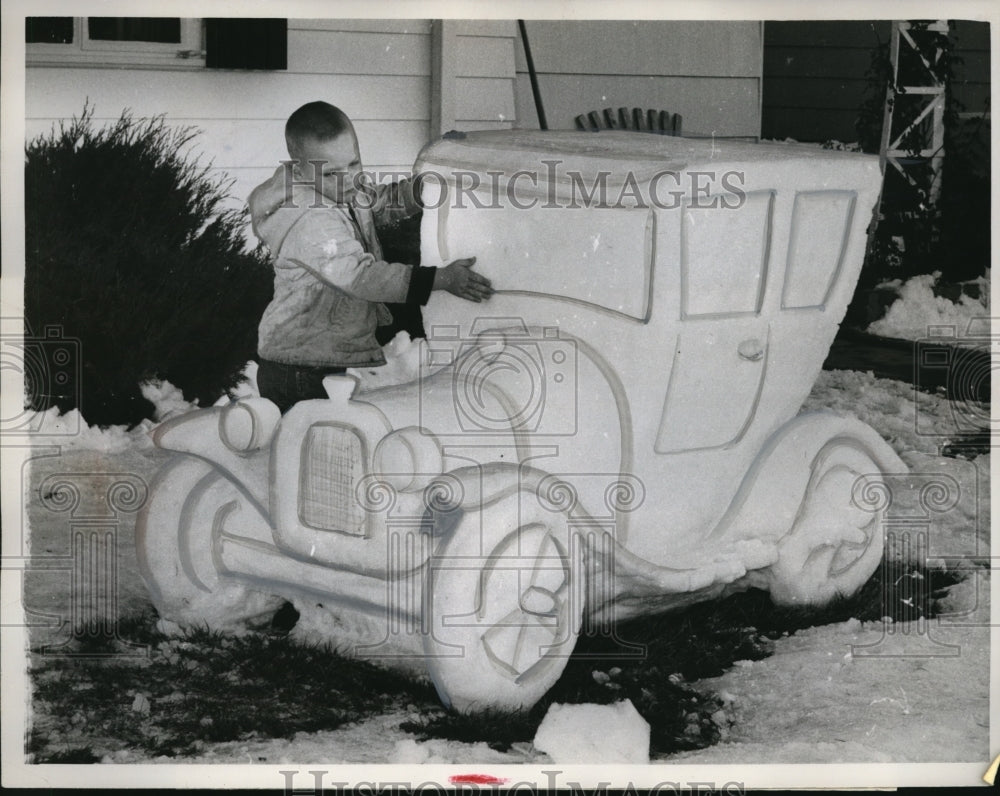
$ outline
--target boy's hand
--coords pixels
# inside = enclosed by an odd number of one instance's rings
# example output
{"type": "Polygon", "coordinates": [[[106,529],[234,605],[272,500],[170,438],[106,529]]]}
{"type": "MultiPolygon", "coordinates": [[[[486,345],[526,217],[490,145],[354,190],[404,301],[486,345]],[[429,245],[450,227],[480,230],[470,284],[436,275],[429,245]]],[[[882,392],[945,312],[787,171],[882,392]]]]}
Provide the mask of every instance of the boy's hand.
{"type": "Polygon", "coordinates": [[[471,270],[476,258],[474,257],[454,261],[444,267],[437,269],[434,281],[433,290],[443,289],[463,299],[478,302],[488,299],[493,295],[494,290],[489,279],[471,270]]]}

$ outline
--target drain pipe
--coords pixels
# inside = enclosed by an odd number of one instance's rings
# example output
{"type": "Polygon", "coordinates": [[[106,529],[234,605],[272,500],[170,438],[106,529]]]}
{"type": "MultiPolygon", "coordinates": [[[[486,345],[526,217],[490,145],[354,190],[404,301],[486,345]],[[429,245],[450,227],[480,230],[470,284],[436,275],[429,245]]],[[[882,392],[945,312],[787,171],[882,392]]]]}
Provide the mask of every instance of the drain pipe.
{"type": "Polygon", "coordinates": [[[524,20],[518,20],[518,24],[522,41],[535,105],[541,131],[549,129],[548,128],[539,88],[537,77],[529,43],[525,24],[524,20]]]}

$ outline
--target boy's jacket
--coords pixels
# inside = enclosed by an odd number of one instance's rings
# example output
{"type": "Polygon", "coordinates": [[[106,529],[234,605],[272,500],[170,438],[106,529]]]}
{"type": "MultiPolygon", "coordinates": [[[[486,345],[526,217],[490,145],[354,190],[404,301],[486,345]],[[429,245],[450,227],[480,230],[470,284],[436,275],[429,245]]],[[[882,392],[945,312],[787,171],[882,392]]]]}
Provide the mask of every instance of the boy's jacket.
{"type": "Polygon", "coordinates": [[[374,225],[374,215],[390,220],[415,214],[420,209],[409,182],[376,186],[374,196],[363,196],[353,205],[336,205],[315,191],[313,184],[293,184],[283,165],[249,196],[252,230],[271,252],[275,272],[274,297],[264,313],[258,329],[258,355],[264,359],[293,365],[342,367],[383,364],[385,360],[375,337],[375,326],[391,322],[391,316],[381,302],[426,301],[433,281],[433,270],[384,261],[374,225]]]}

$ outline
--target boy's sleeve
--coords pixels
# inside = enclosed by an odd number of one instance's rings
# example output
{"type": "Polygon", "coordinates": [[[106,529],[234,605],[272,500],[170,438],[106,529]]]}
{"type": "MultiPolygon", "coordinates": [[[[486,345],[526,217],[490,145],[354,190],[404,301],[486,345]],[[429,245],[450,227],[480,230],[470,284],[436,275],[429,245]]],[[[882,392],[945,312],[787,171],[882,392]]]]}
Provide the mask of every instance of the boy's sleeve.
{"type": "Polygon", "coordinates": [[[370,301],[402,303],[407,300],[425,304],[432,289],[436,269],[376,260],[374,256],[367,252],[346,225],[330,213],[308,213],[296,226],[294,240],[287,240],[279,258],[304,268],[316,278],[336,287],[353,296],[370,301]]]}

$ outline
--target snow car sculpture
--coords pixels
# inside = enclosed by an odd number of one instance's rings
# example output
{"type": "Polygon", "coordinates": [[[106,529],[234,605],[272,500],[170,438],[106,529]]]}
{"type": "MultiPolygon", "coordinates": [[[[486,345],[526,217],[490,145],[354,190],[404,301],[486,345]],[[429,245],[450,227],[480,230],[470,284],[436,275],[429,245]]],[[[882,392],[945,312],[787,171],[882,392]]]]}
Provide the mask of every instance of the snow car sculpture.
{"type": "Polygon", "coordinates": [[[468,303],[436,291],[427,307],[419,373],[410,381],[357,394],[351,377],[328,377],[328,399],[300,402],[282,417],[267,399],[250,399],[177,417],[157,428],[156,443],[178,454],[158,475],[137,528],[140,565],[158,610],[171,623],[237,629],[292,600],[316,631],[356,655],[429,672],[444,702],[457,709],[530,706],[557,680],[585,621],[611,629],[615,620],[761,586],[783,604],[820,604],[857,590],[876,569],[882,553],[883,473],[906,472],[903,464],[873,430],[855,419],[823,413],[797,414],[819,371],[857,280],[880,177],[876,158],[796,146],[715,142],[638,133],[478,132],[437,142],[423,152],[422,260],[430,266],[473,254],[498,291],[488,304],[468,303]]]}

